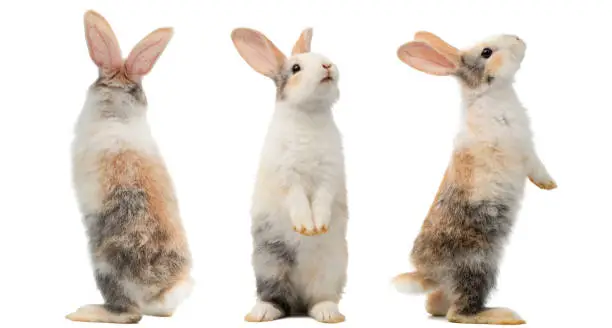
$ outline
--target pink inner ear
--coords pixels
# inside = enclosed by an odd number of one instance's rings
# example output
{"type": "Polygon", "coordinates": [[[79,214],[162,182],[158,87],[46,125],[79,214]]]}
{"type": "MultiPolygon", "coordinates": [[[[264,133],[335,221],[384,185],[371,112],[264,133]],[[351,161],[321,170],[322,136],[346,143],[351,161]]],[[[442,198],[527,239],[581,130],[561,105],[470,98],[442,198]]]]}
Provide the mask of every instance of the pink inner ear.
{"type": "Polygon", "coordinates": [[[427,73],[437,75],[448,75],[453,73],[457,69],[456,64],[434,49],[427,43],[417,41],[408,43],[400,47],[398,54],[399,58],[404,62],[414,68],[427,73]]]}
{"type": "Polygon", "coordinates": [[[125,67],[127,75],[134,78],[139,78],[149,73],[168,44],[169,43],[173,33],[171,28],[163,28],[155,31],[148,35],[133,48],[125,62],[125,67]]]}
{"type": "Polygon", "coordinates": [[[94,24],[88,24],[86,34],[88,46],[91,58],[98,67],[108,70],[115,70],[121,68],[122,60],[118,45],[113,35],[109,35],[109,31],[104,31],[94,24]]]}
{"type": "Polygon", "coordinates": [[[313,29],[309,28],[303,31],[294,46],[292,50],[292,55],[293,55],[310,52],[311,46],[312,34],[312,30],[313,29]]]}
{"type": "Polygon", "coordinates": [[[241,28],[233,31],[232,34],[232,40],[241,57],[256,71],[269,77],[274,77],[279,69],[282,65],[285,59],[284,54],[270,41],[262,34],[256,31],[248,29],[241,28]]]}
{"type": "Polygon", "coordinates": [[[426,44],[417,44],[407,50],[408,56],[415,57],[425,62],[430,62],[437,65],[445,68],[454,69],[455,65],[449,60],[426,44]]]}

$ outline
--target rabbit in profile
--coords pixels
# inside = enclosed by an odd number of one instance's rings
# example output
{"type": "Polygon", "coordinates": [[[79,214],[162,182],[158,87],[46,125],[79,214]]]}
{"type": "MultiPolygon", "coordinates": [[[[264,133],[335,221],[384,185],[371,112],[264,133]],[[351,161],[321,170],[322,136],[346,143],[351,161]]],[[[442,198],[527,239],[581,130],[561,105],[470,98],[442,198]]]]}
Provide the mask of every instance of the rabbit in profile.
{"type": "Polygon", "coordinates": [[[137,323],[143,315],[170,316],[179,304],[190,294],[192,283],[190,276],[191,258],[171,180],[148,126],[146,118],[147,102],[142,86],[142,78],[150,71],[172,37],[173,29],[163,28],[152,32],[136,45],[124,61],[118,42],[109,24],[101,15],[89,10],[84,16],[85,32],[90,57],[99,69],[99,77],[89,88],[86,101],[76,125],[73,147],[73,181],[88,236],[96,283],[104,299],[104,305],[87,305],[68,315],[68,319],[75,321],[117,323],[137,323]]]}
{"type": "Polygon", "coordinates": [[[526,321],[509,308],[485,308],[487,299],[496,282],[500,258],[518,212],[527,178],[541,189],[553,189],[557,187],[536,153],[526,109],[522,106],[513,88],[513,79],[525,55],[526,43],[514,35],[501,35],[490,38],[469,49],[461,51],[429,32],[417,32],[414,41],[402,45],[398,50],[399,59],[416,69],[432,75],[456,77],[460,81],[462,98],[462,125],[455,140],[453,154],[437,194],[413,247],[411,256],[416,272],[402,274],[394,278],[395,287],[403,293],[428,293],[426,308],[431,315],[446,316],[450,322],[481,324],[521,324],[526,321]]]}
{"type": "Polygon", "coordinates": [[[304,30],[293,48],[292,57],[287,57],[263,34],[252,29],[237,28],[231,34],[234,45],[244,60],[256,71],[272,79],[276,86],[276,104],[263,149],[254,192],[251,212],[253,244],[252,263],[255,271],[258,301],[245,319],[252,322],[269,321],[285,316],[306,314],[321,322],[333,323],[345,321],[337,306],[345,285],[348,256],[346,234],[348,216],[343,154],[341,137],[332,114],[332,107],[339,97],[338,83],[339,73],[337,66],[324,56],[310,52],[312,29],[304,30]]]}

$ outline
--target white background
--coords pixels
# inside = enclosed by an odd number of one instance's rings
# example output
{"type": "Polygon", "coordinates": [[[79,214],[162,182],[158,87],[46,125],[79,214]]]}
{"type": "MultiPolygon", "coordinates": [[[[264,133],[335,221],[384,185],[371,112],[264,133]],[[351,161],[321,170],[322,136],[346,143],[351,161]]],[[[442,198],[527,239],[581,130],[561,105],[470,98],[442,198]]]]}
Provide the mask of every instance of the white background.
{"type": "MultiPolygon", "coordinates": [[[[146,34],[161,26],[175,26],[175,37],[143,84],[149,101],[149,121],[173,177],[194,258],[196,286],[193,296],[170,319],[145,317],[140,324],[149,327],[248,327],[243,318],[254,303],[254,279],[250,263],[251,246],[249,204],[259,153],[274,104],[274,83],[254,72],[238,55],[230,39],[231,29],[241,26],[257,28],[288,53],[303,27],[314,26],[313,50],[326,55],[339,66],[341,97],[334,111],[344,137],[350,205],[348,286],[340,308],[348,318],[342,326],[419,327],[447,325],[444,320],[430,319],[424,310],[424,297],[399,295],[388,284],[394,275],[411,269],[407,255],[438,187],[449,156],[459,117],[459,91],[453,78],[427,76],[398,61],[395,50],[418,30],[431,30],[459,47],[466,47],[494,33],[513,33],[527,41],[527,54],[515,86],[532,119],[537,151],[560,187],[555,191],[543,191],[530,184],[501,269],[498,288],[489,305],[515,308],[534,328],[574,322],[586,327],[609,324],[611,239],[610,176],[611,161],[610,49],[612,8],[607,1],[280,1],[134,1],[22,1],[1,2],[0,91],[0,154],[1,217],[0,258],[2,327],[87,327],[63,318],[83,304],[101,302],[89,263],[85,233],[72,189],[70,150],[73,125],[81,109],[88,86],[97,78],[97,69],[88,57],[82,23],[84,11],[93,8],[110,20],[125,54],[146,34]]],[[[299,318],[265,324],[271,327],[315,327],[314,320],[299,318]]]]}

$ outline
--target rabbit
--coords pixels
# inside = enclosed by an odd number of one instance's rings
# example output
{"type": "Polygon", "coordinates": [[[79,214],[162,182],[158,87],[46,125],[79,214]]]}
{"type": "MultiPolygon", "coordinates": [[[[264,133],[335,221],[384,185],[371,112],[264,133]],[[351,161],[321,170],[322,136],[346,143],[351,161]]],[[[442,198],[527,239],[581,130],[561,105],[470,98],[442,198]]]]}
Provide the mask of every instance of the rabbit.
{"type": "Polygon", "coordinates": [[[415,34],[414,40],[401,46],[397,53],[400,60],[417,70],[436,76],[454,76],[460,81],[462,100],[462,119],[460,129],[454,141],[454,151],[434,201],[415,241],[411,253],[411,260],[417,271],[396,276],[392,282],[399,292],[411,294],[427,293],[426,311],[435,316],[445,316],[450,322],[479,324],[524,324],[524,320],[512,310],[505,308],[485,308],[486,301],[495,285],[504,245],[509,237],[523,196],[526,178],[542,189],[550,190],[558,187],[536,153],[527,112],[519,100],[513,88],[514,75],[519,69],[525,55],[526,43],[515,35],[496,35],[469,49],[460,51],[432,33],[422,31],[415,34]]]}
{"type": "Polygon", "coordinates": [[[313,28],[304,29],[293,48],[291,56],[287,58],[264,34],[252,29],[238,28],[231,33],[232,40],[241,57],[257,72],[272,79],[276,86],[276,99],[275,110],[265,139],[254,189],[251,207],[253,248],[252,259],[256,280],[257,302],[244,320],[251,322],[269,321],[292,315],[307,315],[320,322],[337,323],[345,320],[338,307],[345,284],[348,259],[346,236],[348,215],[343,152],[341,136],[333,118],[332,109],[339,97],[339,72],[337,66],[324,56],[310,52],[313,28]]]}
{"type": "Polygon", "coordinates": [[[137,44],[124,61],[116,38],[108,22],[99,14],[89,10],[84,16],[85,32],[90,57],[99,69],[99,77],[89,88],[86,101],[77,121],[72,149],[73,165],[73,182],[88,237],[95,280],[104,300],[104,305],[87,305],[66,316],[72,321],[118,323],[138,323],[143,315],[160,316],[171,316],[179,304],[190,295],[194,282],[190,275],[191,257],[171,180],[146,121],[147,103],[141,80],[149,72],[173,35],[172,28],[162,28],[154,31],[137,44]]]}

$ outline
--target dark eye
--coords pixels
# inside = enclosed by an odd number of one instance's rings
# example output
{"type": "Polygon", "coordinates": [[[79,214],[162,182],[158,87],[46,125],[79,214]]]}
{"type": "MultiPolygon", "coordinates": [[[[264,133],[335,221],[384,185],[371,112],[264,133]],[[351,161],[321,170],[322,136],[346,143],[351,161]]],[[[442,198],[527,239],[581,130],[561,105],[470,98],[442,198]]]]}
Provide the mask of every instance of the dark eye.
{"type": "Polygon", "coordinates": [[[295,64],[291,67],[293,68],[291,69],[293,74],[295,74],[301,70],[301,68],[299,64],[295,64]]]}
{"type": "Polygon", "coordinates": [[[493,53],[492,49],[488,48],[484,48],[481,53],[481,57],[482,57],[486,59],[490,57],[493,53]]]}

